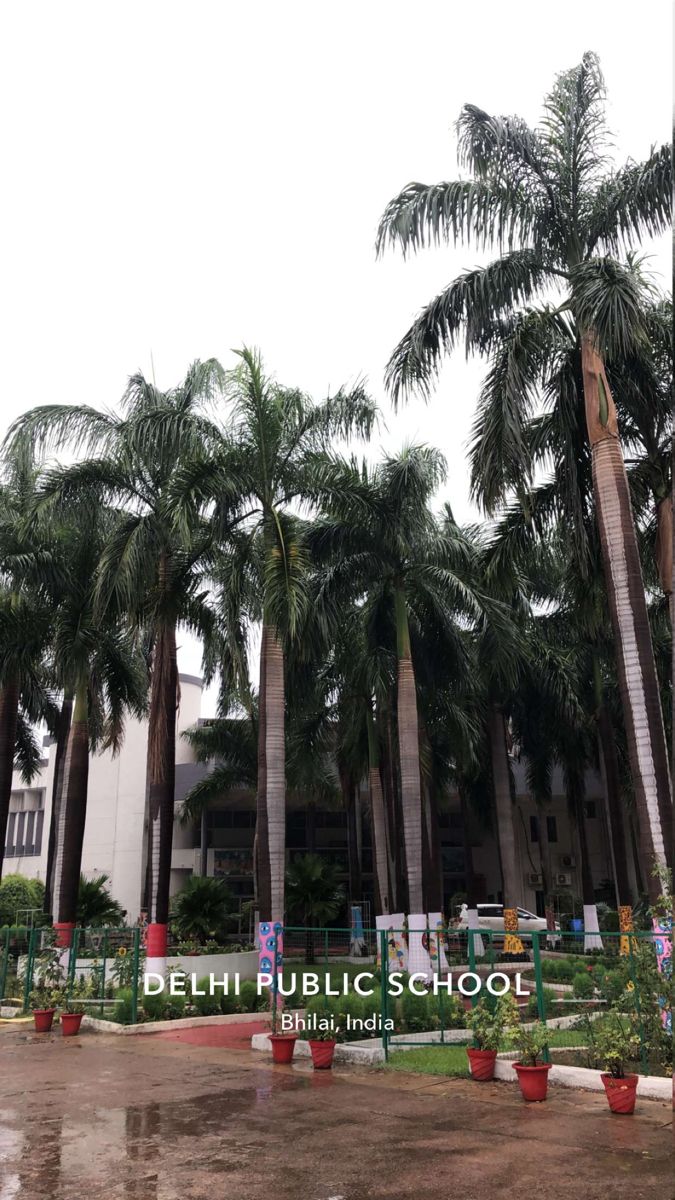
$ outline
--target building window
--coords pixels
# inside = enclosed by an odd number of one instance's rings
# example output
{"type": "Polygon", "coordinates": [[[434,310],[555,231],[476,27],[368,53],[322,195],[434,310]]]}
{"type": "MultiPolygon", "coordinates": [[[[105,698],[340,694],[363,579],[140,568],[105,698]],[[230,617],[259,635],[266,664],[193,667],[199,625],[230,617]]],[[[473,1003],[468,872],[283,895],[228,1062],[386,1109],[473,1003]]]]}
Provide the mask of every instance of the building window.
{"type": "Polygon", "coordinates": [[[596,803],[594,800],[584,801],[584,811],[586,819],[592,820],[596,818],[596,803]]]}
{"type": "Polygon", "coordinates": [[[557,843],[558,839],[556,816],[547,816],[547,830],[549,843],[557,843]]]}
{"type": "Polygon", "coordinates": [[[530,841],[534,843],[539,842],[539,833],[538,820],[537,816],[531,815],[529,819],[530,827],[530,841]]]}
{"type": "Polygon", "coordinates": [[[27,857],[41,855],[44,818],[44,789],[29,789],[19,792],[13,792],[11,796],[5,848],[5,857],[27,857]]]}

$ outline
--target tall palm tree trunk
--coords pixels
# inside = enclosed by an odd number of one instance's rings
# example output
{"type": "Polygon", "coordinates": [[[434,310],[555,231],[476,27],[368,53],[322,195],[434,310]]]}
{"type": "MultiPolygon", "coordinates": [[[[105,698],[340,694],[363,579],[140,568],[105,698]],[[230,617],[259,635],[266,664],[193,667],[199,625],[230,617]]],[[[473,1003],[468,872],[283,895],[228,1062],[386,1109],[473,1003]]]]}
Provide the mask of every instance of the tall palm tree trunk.
{"type": "Polygon", "coordinates": [[[266,731],[266,677],[267,649],[269,638],[269,627],[263,622],[261,641],[260,674],[258,713],[257,791],[256,798],[255,869],[255,882],[257,906],[260,920],[268,923],[272,918],[271,886],[267,810],[266,731]]]}
{"type": "Polygon", "coordinates": [[[285,746],[284,737],[285,715],[284,672],[284,653],[282,644],[276,630],[270,626],[266,648],[265,720],[266,788],[271,904],[271,920],[284,922],[285,844],[285,746]]]}
{"type": "Polygon", "coordinates": [[[56,835],[62,802],[65,753],[71,722],[73,706],[72,695],[66,694],[63,699],[59,715],[54,758],[54,769],[46,870],[45,877],[45,892],[43,910],[45,914],[52,915],[54,903],[54,879],[56,848],[56,835]]]}
{"type": "Polygon", "coordinates": [[[408,905],[410,913],[419,914],[423,912],[422,841],[420,768],[418,718],[415,676],[412,662],[406,603],[402,588],[397,587],[395,598],[398,664],[398,698],[397,702],[401,789],[408,887],[408,905]]]}
{"type": "Polygon", "coordinates": [[[380,769],[378,736],[369,700],[366,710],[369,768],[369,791],[373,848],[374,871],[376,884],[376,905],[379,899],[377,915],[385,915],[391,911],[387,845],[387,834],[381,774],[380,769]]]}
{"type": "Polygon", "coordinates": [[[540,860],[544,898],[544,906],[547,925],[547,930],[555,931],[555,914],[552,897],[553,887],[553,877],[550,844],[548,833],[547,813],[542,799],[538,797],[536,801],[537,811],[537,822],[539,842],[540,860]]]}
{"type": "Polygon", "coordinates": [[[89,727],[88,680],[84,679],[79,685],[76,691],[71,723],[67,739],[63,767],[63,790],[56,835],[54,893],[54,928],[57,934],[56,944],[63,947],[70,946],[77,917],[77,906],[87,805],[89,761],[89,727]]]}
{"type": "Polygon", "coordinates": [[[383,793],[389,887],[389,912],[397,912],[406,907],[403,894],[405,885],[405,848],[403,844],[399,778],[395,748],[394,725],[394,715],[391,707],[382,705],[378,710],[376,723],[378,732],[378,753],[383,746],[383,753],[379,759],[381,784],[383,793]]]}
{"type": "Polygon", "coordinates": [[[504,942],[504,956],[513,955],[522,957],[524,950],[522,942],[517,936],[518,924],[517,905],[521,889],[517,867],[516,844],[510,777],[506,744],[506,731],[503,711],[496,705],[491,705],[488,721],[497,824],[499,853],[501,865],[505,935],[504,942]]]}
{"type": "MultiPolygon", "coordinates": [[[[464,870],[467,913],[467,924],[469,929],[479,930],[479,923],[477,905],[479,901],[478,889],[473,857],[473,851],[470,832],[470,814],[468,801],[465,788],[460,781],[458,788],[462,826],[462,841],[464,857],[464,870]]],[[[484,953],[484,944],[481,935],[477,934],[473,939],[473,949],[475,954],[481,957],[484,953]]],[[[455,917],[455,913],[448,913],[449,920],[455,917]]]]}
{"type": "Polygon", "coordinates": [[[8,822],[12,785],[20,693],[18,680],[12,680],[0,687],[0,878],[2,873],[8,822]]]}
{"type": "Polygon", "coordinates": [[[583,379],[587,426],[592,452],[593,480],[609,606],[617,647],[617,666],[632,778],[640,824],[641,859],[651,901],[657,900],[662,887],[653,870],[667,868],[671,855],[672,798],[665,735],[642,576],[626,472],[619,440],[617,417],[602,359],[589,332],[581,338],[583,379]]]}
{"type": "Polygon", "coordinates": [[[423,786],[423,804],[424,834],[426,847],[424,880],[425,910],[428,913],[442,912],[444,905],[444,887],[441,843],[437,801],[431,785],[427,782],[423,786]]]}
{"type": "Polygon", "coordinates": [[[158,629],[154,644],[152,669],[148,743],[149,818],[148,845],[149,907],[147,941],[147,970],[164,975],[166,967],[171,861],[174,818],[176,719],[178,696],[178,682],[175,622],[167,621],[158,629]]]}

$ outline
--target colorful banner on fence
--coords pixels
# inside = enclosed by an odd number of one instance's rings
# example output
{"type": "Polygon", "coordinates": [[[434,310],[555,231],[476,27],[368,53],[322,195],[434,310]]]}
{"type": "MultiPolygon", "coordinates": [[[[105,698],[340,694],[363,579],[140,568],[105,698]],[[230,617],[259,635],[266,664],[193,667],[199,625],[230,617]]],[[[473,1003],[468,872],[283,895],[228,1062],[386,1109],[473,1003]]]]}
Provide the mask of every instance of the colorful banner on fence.
{"type": "Polygon", "coordinates": [[[417,973],[423,974],[430,980],[434,974],[428,948],[427,929],[427,914],[408,914],[408,970],[410,974],[417,973]]]}
{"type": "MultiPolygon", "coordinates": [[[[270,992],[270,1007],[274,1006],[275,993],[277,992],[277,973],[283,969],[283,925],[279,922],[261,922],[258,927],[259,945],[259,953],[258,970],[260,974],[270,974],[274,977],[270,992]]],[[[283,1007],[283,998],[279,993],[276,997],[276,1006],[278,1010],[283,1007]]]]}
{"type": "Polygon", "coordinates": [[[449,968],[444,948],[445,936],[445,926],[442,913],[429,913],[428,918],[428,949],[433,971],[440,973],[447,972],[449,968]]]}
{"type": "MultiPolygon", "coordinates": [[[[404,913],[376,916],[376,926],[379,935],[383,931],[387,932],[388,966],[390,971],[406,971],[408,959],[406,944],[402,932],[404,921],[404,913]]],[[[381,936],[378,936],[377,955],[377,963],[381,966],[381,936]]]]}

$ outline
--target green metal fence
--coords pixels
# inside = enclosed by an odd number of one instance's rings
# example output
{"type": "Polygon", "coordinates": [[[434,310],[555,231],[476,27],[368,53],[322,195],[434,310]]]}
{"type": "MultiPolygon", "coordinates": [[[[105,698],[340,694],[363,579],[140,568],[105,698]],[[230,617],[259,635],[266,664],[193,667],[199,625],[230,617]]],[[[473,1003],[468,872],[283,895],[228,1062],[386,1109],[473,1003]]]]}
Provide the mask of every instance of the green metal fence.
{"type": "MultiPolygon", "coordinates": [[[[132,1021],[137,1020],[141,982],[142,956],[141,929],[137,926],[128,928],[74,929],[70,947],[59,953],[60,983],[64,1003],[70,1003],[75,991],[86,992],[81,998],[82,1006],[93,1015],[114,1003],[114,988],[127,982],[131,995],[132,1021]]],[[[47,962],[57,957],[54,931],[50,928],[10,928],[0,931],[0,1004],[18,1006],[25,1014],[31,1007],[31,994],[40,982],[41,971],[46,970],[47,962]]]]}

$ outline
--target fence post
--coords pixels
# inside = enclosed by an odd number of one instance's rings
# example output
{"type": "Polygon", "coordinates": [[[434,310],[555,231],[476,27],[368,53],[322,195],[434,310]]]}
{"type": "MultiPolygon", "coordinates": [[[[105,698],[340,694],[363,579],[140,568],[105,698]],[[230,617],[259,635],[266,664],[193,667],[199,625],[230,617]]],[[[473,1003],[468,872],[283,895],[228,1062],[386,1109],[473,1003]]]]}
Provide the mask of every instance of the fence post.
{"type": "MultiPolygon", "coordinates": [[[[476,974],[476,963],[474,937],[474,930],[467,927],[468,951],[469,967],[472,974],[476,974]]],[[[478,1002],[478,996],[472,992],[470,999],[472,1009],[478,1002]]]]}
{"type": "Polygon", "coordinates": [[[5,932],[2,966],[0,970],[0,1001],[6,999],[5,995],[9,961],[10,930],[9,926],[5,932]]]}
{"type": "Polygon", "coordinates": [[[66,995],[68,1001],[70,999],[76,971],[76,963],[81,930],[77,928],[73,930],[69,954],[66,990],[66,995]]]}
{"type": "Polygon", "coordinates": [[[39,933],[38,929],[31,929],[29,935],[29,942],[24,986],[23,1007],[23,1012],[26,1013],[29,1009],[29,1000],[32,989],[34,968],[35,948],[35,940],[39,933]]]}
{"type": "MultiPolygon", "coordinates": [[[[535,930],[531,933],[533,952],[538,1016],[541,1023],[546,1027],[546,1019],[545,1004],[543,994],[543,980],[541,962],[539,936],[539,932],[535,930]]],[[[545,1063],[550,1062],[550,1053],[548,1045],[544,1048],[542,1056],[545,1063]]]]}
{"type": "Polygon", "coordinates": [[[140,937],[141,931],[140,926],[135,926],[133,933],[133,968],[131,988],[132,993],[131,1000],[131,1018],[132,1024],[136,1024],[138,1016],[138,994],[139,972],[140,948],[140,937]]]}
{"type": "MultiPolygon", "coordinates": [[[[106,927],[104,932],[103,941],[103,959],[101,983],[101,1000],[105,1001],[106,977],[108,946],[108,931],[106,927]]],[[[100,1007],[100,1015],[102,1016],[104,1012],[103,1002],[100,1007]]]]}
{"type": "Polygon", "coordinates": [[[388,955],[387,932],[383,929],[380,933],[381,982],[381,1008],[382,1030],[382,1044],[384,1053],[385,1061],[388,1061],[388,1032],[387,1028],[388,1010],[388,955]]]}

